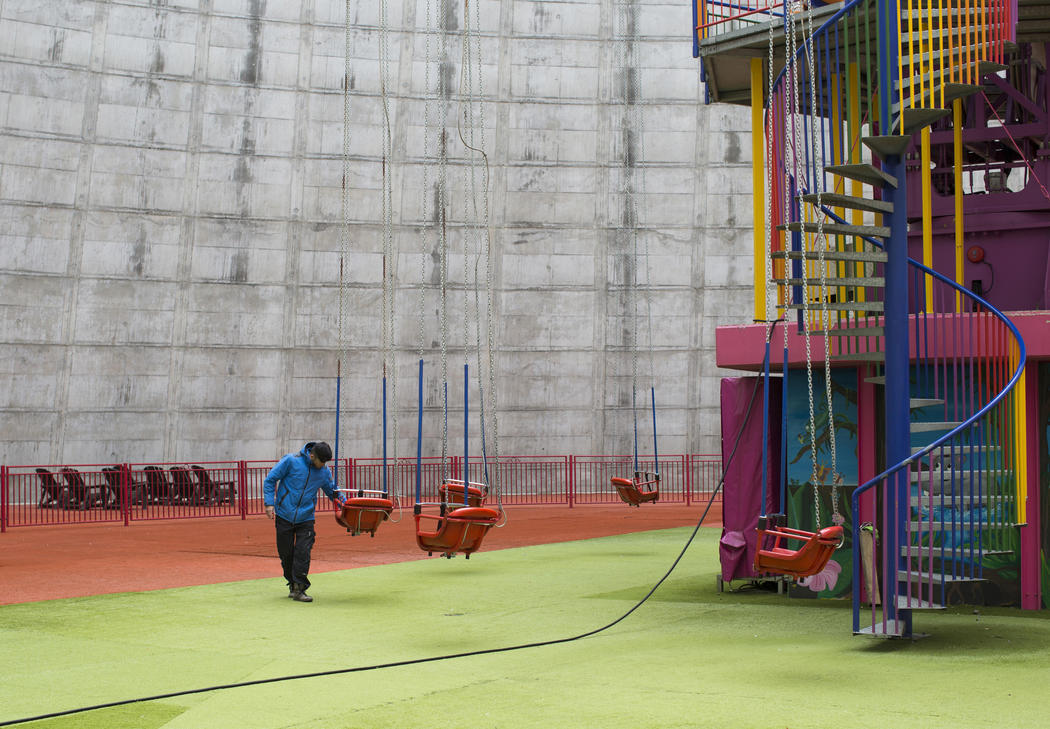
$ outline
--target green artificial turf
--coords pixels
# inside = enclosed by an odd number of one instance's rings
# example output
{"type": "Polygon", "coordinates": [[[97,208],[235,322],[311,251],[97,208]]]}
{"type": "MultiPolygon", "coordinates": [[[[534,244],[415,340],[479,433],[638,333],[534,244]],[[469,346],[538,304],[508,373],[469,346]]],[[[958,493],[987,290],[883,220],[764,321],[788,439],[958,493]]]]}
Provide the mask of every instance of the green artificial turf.
{"type": "MultiPolygon", "coordinates": [[[[756,589],[717,593],[717,530],[704,529],[679,566],[650,601],[610,630],[575,642],[380,670],[265,684],[111,708],[24,725],[40,727],[269,729],[273,727],[350,728],[509,728],[826,727],[840,725],[883,727],[1046,727],[1050,722],[1044,698],[1050,679],[1050,622],[1043,613],[965,608],[916,616],[916,628],[932,635],[920,641],[889,641],[851,636],[849,606],[843,601],[799,601],[756,589]]],[[[589,631],[615,620],[640,599],[671,564],[691,530],[675,529],[567,543],[479,553],[471,559],[429,560],[315,575],[312,605],[290,601],[280,578],[0,607],[0,722],[89,705],[197,688],[564,638],[589,631]]]]}

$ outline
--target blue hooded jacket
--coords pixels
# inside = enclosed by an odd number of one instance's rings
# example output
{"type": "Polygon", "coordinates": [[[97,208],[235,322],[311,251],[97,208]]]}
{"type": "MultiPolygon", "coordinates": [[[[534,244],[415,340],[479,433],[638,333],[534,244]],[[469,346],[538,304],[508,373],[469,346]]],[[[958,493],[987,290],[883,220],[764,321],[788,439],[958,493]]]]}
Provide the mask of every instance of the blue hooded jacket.
{"type": "Polygon", "coordinates": [[[315,468],[311,462],[310,452],[315,443],[311,442],[304,445],[300,452],[286,455],[270,470],[264,482],[264,502],[266,506],[274,506],[276,515],[292,523],[300,523],[315,520],[314,512],[318,489],[322,489],[328,497],[338,502],[342,502],[336,490],[332,475],[328,467],[315,468]]]}

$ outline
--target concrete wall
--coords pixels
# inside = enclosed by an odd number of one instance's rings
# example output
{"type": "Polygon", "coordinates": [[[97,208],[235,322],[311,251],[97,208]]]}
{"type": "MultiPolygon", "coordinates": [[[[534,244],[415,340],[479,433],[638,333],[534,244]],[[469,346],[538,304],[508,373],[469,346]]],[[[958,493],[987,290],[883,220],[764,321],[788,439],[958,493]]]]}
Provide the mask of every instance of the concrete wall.
{"type": "MultiPolygon", "coordinates": [[[[0,462],[10,464],[273,458],[309,439],[334,439],[336,362],[344,352],[343,455],[378,454],[382,245],[378,3],[355,3],[351,20],[350,245],[341,286],[344,6],[332,0],[0,0],[0,462]],[[339,340],[340,299],[348,311],[339,340]]],[[[632,283],[646,279],[625,233],[621,181],[629,173],[639,189],[639,245],[649,249],[661,452],[717,452],[719,439],[714,326],[750,320],[750,136],[742,109],[705,106],[689,41],[690,5],[638,1],[626,27],[614,2],[482,1],[479,6],[486,143],[490,164],[500,453],[630,453],[632,356],[625,348],[632,283]],[[625,46],[636,51],[637,114],[623,104],[625,46]],[[613,37],[624,26],[635,34],[629,47],[613,37]],[[636,146],[625,168],[624,142],[636,146]]],[[[388,7],[394,176],[392,219],[399,291],[394,300],[399,455],[414,453],[415,365],[420,327],[426,341],[427,453],[440,452],[440,325],[434,285],[434,239],[421,202],[436,182],[434,159],[424,156],[424,118],[449,101],[433,93],[439,57],[426,74],[424,34],[426,4],[392,0],[388,7]],[[420,256],[431,259],[424,316],[419,315],[420,256]]],[[[463,214],[465,150],[452,146],[449,179],[450,276],[459,278],[450,295],[450,393],[460,409],[462,371],[463,247],[471,245],[463,214]]],[[[650,353],[645,333],[639,333],[641,386],[647,388],[650,353]]],[[[458,79],[458,46],[451,45],[444,69],[458,79]]],[[[462,5],[448,9],[445,26],[460,27],[462,5]]],[[[460,424],[453,421],[450,451],[461,452],[460,424]]]]}

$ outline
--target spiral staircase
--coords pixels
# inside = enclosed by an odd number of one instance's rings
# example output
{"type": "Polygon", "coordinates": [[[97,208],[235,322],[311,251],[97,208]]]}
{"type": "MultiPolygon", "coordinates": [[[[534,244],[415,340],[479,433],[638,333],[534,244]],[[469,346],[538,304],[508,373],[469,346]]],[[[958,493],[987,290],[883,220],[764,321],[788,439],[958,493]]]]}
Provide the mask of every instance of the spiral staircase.
{"type": "MultiPolygon", "coordinates": [[[[908,229],[929,225],[928,208],[908,210],[906,162],[910,154],[929,170],[929,129],[933,124],[961,126],[963,106],[984,92],[989,78],[1008,69],[1020,25],[1008,2],[974,3],[858,0],[815,9],[796,3],[771,13],[776,29],[766,35],[766,26],[733,28],[703,53],[709,89],[732,96],[731,54],[712,50],[751,46],[751,58],[768,49],[766,80],[752,72],[750,84],[763,84],[769,283],[775,289],[776,311],[766,318],[783,316],[810,337],[827,338],[831,365],[858,367],[878,395],[882,472],[853,491],[850,507],[853,569],[853,633],[887,637],[912,637],[915,612],[942,610],[982,578],[985,561],[1016,549],[1026,485],[1023,452],[1023,341],[1010,319],[950,276],[908,256],[908,229]]],[[[1043,22],[1040,10],[1028,10],[1028,22],[1043,22]]],[[[710,3],[696,17],[701,28],[710,3]]],[[[927,200],[929,172],[921,185],[927,200]]]]}

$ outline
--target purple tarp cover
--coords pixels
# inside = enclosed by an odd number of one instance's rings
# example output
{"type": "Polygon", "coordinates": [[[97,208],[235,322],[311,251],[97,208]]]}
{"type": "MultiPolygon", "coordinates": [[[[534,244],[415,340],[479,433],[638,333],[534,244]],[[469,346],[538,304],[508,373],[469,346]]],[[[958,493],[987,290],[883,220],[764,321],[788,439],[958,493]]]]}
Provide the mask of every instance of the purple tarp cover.
{"type": "Polygon", "coordinates": [[[756,531],[758,518],[761,514],[776,513],[779,492],[780,439],[781,427],[781,380],[770,379],[770,416],[767,494],[765,509],[760,508],[762,484],[762,433],[763,427],[761,378],[755,377],[722,378],[721,386],[722,463],[728,463],[757,381],[757,393],[734,456],[726,471],[723,489],[723,529],[719,547],[723,581],[755,577],[753,566],[757,538],[756,531]]]}

